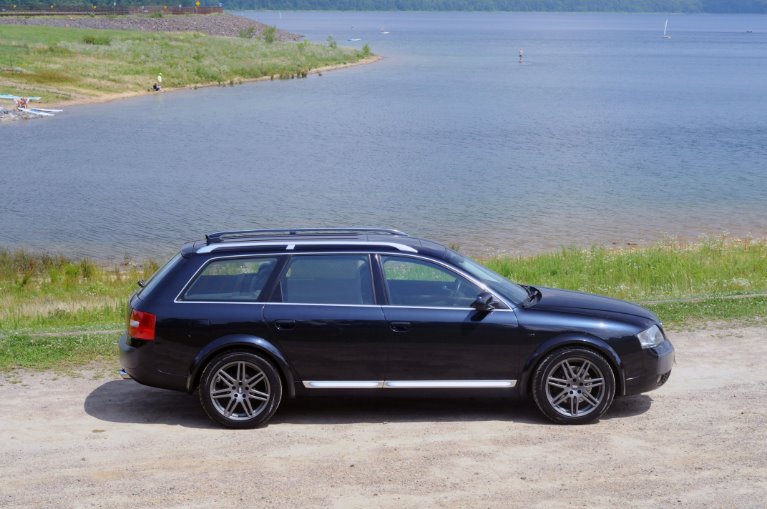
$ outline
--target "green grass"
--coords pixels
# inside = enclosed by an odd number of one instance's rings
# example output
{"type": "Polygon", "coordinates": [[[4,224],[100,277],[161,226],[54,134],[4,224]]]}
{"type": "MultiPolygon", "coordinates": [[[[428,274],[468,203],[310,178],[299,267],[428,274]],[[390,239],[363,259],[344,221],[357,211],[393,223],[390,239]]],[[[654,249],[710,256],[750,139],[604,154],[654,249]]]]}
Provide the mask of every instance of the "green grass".
{"type": "MultiPolygon", "coordinates": [[[[764,321],[767,317],[767,253],[766,241],[713,238],[698,243],[688,244],[669,242],[639,249],[615,250],[598,247],[586,250],[570,249],[528,257],[505,257],[485,261],[491,268],[518,282],[598,293],[641,303],[656,312],[668,327],[676,328],[716,321],[764,321]]],[[[58,255],[0,250],[0,372],[15,368],[63,368],[98,360],[114,361],[117,353],[116,342],[125,326],[127,301],[139,279],[147,279],[159,265],[150,261],[139,264],[128,262],[109,267],[87,260],[74,260],[58,255]]]]}
{"type": "Polygon", "coordinates": [[[101,358],[113,358],[115,353],[114,345],[118,334],[101,332],[124,328],[127,298],[137,288],[136,282],[151,275],[157,267],[157,263],[149,262],[139,265],[128,263],[109,268],[97,264],[89,260],[73,260],[60,255],[0,250],[0,371],[14,367],[46,367],[85,362],[101,358]]]}
{"type": "Polygon", "coordinates": [[[662,318],[666,326],[681,328],[703,324],[713,321],[737,321],[746,323],[755,322],[764,323],[767,318],[767,297],[759,297],[733,298],[712,298],[700,300],[693,302],[674,302],[651,304],[646,306],[662,318]]]}
{"type": "Polygon", "coordinates": [[[514,281],[542,286],[551,286],[602,294],[618,298],[641,302],[675,299],[705,298],[760,293],[767,293],[767,244],[763,241],[727,239],[723,236],[689,244],[671,241],[644,248],[618,250],[599,247],[588,249],[564,249],[558,252],[523,258],[503,258],[488,260],[487,266],[514,281]]]}
{"type": "Polygon", "coordinates": [[[316,44],[274,41],[270,43],[257,38],[239,38],[211,36],[192,32],[171,32],[159,33],[118,30],[99,30],[36,26],[0,25],[0,79],[4,93],[41,96],[44,102],[93,98],[114,94],[139,93],[149,89],[159,73],[163,73],[163,85],[168,88],[215,84],[229,84],[261,77],[287,78],[305,76],[310,70],[324,66],[355,62],[367,56],[364,51],[316,44]]]}

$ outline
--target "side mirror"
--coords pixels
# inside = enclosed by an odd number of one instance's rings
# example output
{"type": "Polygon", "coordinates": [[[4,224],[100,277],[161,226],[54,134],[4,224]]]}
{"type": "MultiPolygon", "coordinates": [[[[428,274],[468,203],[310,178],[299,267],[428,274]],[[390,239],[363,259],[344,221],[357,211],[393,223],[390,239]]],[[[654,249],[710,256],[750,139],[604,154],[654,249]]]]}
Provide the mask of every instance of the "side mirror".
{"type": "Polygon", "coordinates": [[[494,305],[493,304],[494,300],[492,294],[485,292],[481,292],[476,298],[473,302],[471,306],[478,311],[490,311],[494,309],[494,305]]]}

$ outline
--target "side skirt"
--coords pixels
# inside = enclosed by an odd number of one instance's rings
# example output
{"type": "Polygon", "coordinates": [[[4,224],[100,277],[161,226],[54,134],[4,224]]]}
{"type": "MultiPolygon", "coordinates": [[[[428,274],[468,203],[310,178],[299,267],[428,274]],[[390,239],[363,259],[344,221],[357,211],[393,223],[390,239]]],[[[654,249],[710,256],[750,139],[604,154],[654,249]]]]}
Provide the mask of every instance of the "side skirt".
{"type": "Polygon", "coordinates": [[[403,380],[399,381],[391,380],[382,380],[380,381],[303,381],[303,386],[308,389],[455,389],[512,388],[516,386],[517,380],[403,380]]]}

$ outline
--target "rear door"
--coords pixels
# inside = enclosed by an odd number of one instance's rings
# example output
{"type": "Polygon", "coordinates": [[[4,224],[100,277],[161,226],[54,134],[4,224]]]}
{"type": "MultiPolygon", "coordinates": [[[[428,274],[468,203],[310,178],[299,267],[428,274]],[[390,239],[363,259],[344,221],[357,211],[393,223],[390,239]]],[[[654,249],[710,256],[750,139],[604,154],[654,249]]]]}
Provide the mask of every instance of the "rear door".
{"type": "Polygon", "coordinates": [[[292,256],[283,270],[272,297],[264,308],[264,317],[270,328],[274,339],[284,353],[299,379],[308,387],[367,387],[381,379],[385,358],[386,325],[381,307],[376,303],[370,255],[356,253],[334,254],[297,254],[292,256]],[[323,382],[355,382],[344,385],[323,382]]]}

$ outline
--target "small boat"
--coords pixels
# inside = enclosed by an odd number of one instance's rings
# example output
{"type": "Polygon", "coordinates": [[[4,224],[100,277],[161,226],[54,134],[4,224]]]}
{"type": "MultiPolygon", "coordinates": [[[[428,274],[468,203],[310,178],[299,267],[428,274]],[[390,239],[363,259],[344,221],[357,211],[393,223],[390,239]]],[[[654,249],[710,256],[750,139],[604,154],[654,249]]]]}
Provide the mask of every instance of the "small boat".
{"type": "Polygon", "coordinates": [[[348,39],[349,42],[356,42],[361,41],[361,38],[357,37],[353,37],[348,39]]]}
{"type": "Polygon", "coordinates": [[[671,36],[669,32],[668,31],[668,17],[665,21],[663,36],[664,39],[671,39],[671,36]]]}
{"type": "Polygon", "coordinates": [[[386,30],[382,27],[381,26],[380,32],[382,35],[386,35],[390,34],[390,32],[386,30]]]}
{"type": "Polygon", "coordinates": [[[44,116],[49,117],[54,116],[54,113],[44,111],[35,109],[23,108],[18,108],[18,111],[20,111],[40,116],[44,116]]]}
{"type": "Polygon", "coordinates": [[[33,112],[54,113],[59,113],[64,111],[61,109],[55,109],[35,108],[29,108],[27,109],[33,112]]]}

